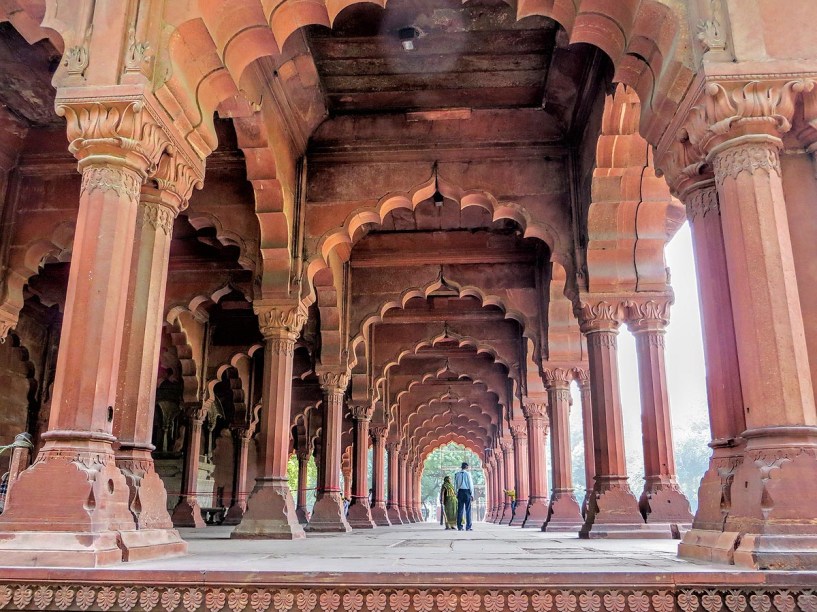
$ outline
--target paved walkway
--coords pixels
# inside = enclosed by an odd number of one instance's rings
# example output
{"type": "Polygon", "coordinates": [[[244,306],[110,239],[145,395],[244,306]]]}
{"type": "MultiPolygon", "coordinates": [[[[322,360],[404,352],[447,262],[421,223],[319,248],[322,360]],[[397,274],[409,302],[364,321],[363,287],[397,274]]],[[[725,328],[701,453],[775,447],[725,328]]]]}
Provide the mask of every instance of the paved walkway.
{"type": "Polygon", "coordinates": [[[185,529],[180,531],[189,545],[189,556],[164,560],[130,563],[119,568],[123,570],[147,569],[217,571],[295,572],[394,573],[483,573],[515,575],[522,573],[542,574],[586,572],[590,566],[595,572],[660,573],[724,571],[740,571],[733,568],[680,560],[676,555],[678,540],[582,540],[574,536],[480,523],[470,532],[447,531],[434,523],[418,523],[371,530],[356,530],[347,534],[309,535],[306,540],[290,541],[253,540],[230,540],[231,527],[209,527],[201,530],[185,529]]]}

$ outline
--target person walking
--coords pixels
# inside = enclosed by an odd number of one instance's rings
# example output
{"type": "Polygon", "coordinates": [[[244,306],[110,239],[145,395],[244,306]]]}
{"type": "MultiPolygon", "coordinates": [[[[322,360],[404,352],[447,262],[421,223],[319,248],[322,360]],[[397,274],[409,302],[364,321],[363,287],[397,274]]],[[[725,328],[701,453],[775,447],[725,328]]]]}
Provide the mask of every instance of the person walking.
{"type": "Polygon", "coordinates": [[[457,530],[463,530],[463,518],[465,518],[467,532],[472,530],[471,502],[474,496],[473,486],[473,482],[469,472],[468,473],[469,466],[467,462],[463,462],[461,466],[461,470],[455,474],[455,482],[454,487],[457,491],[457,499],[458,503],[457,512],[457,530]]]}
{"type": "Polygon", "coordinates": [[[458,504],[458,497],[453,484],[452,484],[450,476],[445,476],[440,494],[440,502],[442,510],[441,525],[444,521],[446,531],[455,528],[457,524],[458,504]]]}

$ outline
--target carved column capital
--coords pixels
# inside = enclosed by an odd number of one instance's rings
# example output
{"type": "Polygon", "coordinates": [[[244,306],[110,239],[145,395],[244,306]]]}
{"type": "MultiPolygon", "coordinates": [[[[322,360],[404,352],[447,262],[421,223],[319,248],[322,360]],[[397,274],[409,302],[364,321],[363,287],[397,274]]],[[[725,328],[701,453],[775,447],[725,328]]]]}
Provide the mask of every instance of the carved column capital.
{"type": "Polygon", "coordinates": [[[622,303],[619,298],[611,298],[612,302],[604,298],[584,296],[575,309],[575,313],[579,321],[582,334],[592,334],[596,332],[617,332],[623,318],[622,303]]]}
{"type": "Polygon", "coordinates": [[[350,411],[354,420],[361,421],[370,422],[374,413],[374,407],[371,405],[354,405],[350,407],[350,411]]]}
{"type": "Polygon", "coordinates": [[[528,428],[530,429],[533,423],[545,423],[548,421],[547,410],[547,403],[529,402],[524,404],[522,410],[524,415],[528,421],[528,428]]]}
{"type": "Polygon", "coordinates": [[[177,213],[187,208],[188,202],[194,188],[201,189],[203,185],[203,179],[198,170],[187,160],[171,149],[160,156],[156,171],[149,177],[158,190],[171,194],[176,200],[177,213]]]}
{"type": "MultiPolygon", "coordinates": [[[[660,146],[657,156],[658,165],[664,173],[673,193],[682,194],[689,190],[689,184],[699,182],[708,173],[707,166],[731,148],[737,149],[719,162],[715,173],[721,176],[735,176],[745,170],[752,171],[760,167],[779,174],[777,152],[782,146],[781,136],[790,130],[797,103],[803,101],[807,123],[811,123],[810,116],[817,118],[817,98],[814,79],[785,77],[760,80],[709,80],[704,86],[695,105],[690,108],[675,135],[660,146]]],[[[817,140],[817,132],[806,129],[801,133],[806,140],[817,140]]]]}
{"type": "Polygon", "coordinates": [[[370,430],[369,432],[373,442],[384,442],[388,431],[388,427],[384,425],[376,425],[370,426],[370,430]]]}
{"type": "Polygon", "coordinates": [[[501,440],[499,443],[503,453],[506,456],[513,454],[514,450],[513,441],[511,440],[501,440]]]}
{"type": "Polygon", "coordinates": [[[543,370],[545,382],[547,387],[567,389],[574,378],[574,369],[569,367],[544,367],[543,370]]]}
{"type": "Polygon", "coordinates": [[[387,451],[391,454],[393,453],[397,455],[400,453],[402,444],[400,440],[396,441],[393,440],[386,443],[386,447],[387,451]]]}
{"type": "Polygon", "coordinates": [[[514,439],[520,441],[527,441],[528,432],[527,427],[527,423],[523,424],[511,424],[510,429],[511,433],[514,439]]]}
{"type": "Polygon", "coordinates": [[[685,205],[688,220],[692,223],[711,214],[720,215],[720,207],[719,198],[715,184],[714,177],[711,176],[697,183],[691,183],[680,196],[685,205]]]}
{"type": "Polygon", "coordinates": [[[626,312],[628,327],[632,333],[651,331],[664,332],[669,322],[669,315],[670,307],[674,300],[672,296],[661,296],[663,297],[635,298],[626,303],[626,312]]]}
{"type": "Polygon", "coordinates": [[[580,388],[589,387],[590,383],[590,376],[589,369],[585,367],[578,367],[574,369],[575,379],[580,388]]]}
{"type": "Polygon", "coordinates": [[[309,461],[312,456],[313,450],[310,448],[301,448],[296,451],[296,455],[299,462],[309,461]]]}
{"type": "Polygon", "coordinates": [[[319,382],[321,387],[325,393],[338,394],[342,394],[345,392],[348,385],[350,376],[347,372],[324,371],[324,372],[319,373],[319,382]]]}
{"type": "Polygon", "coordinates": [[[258,317],[260,329],[267,342],[273,342],[275,351],[287,353],[291,355],[294,349],[294,343],[307,319],[306,310],[300,302],[288,301],[257,300],[253,302],[254,310],[258,317]]]}
{"type": "Polygon", "coordinates": [[[208,414],[210,406],[208,400],[203,402],[185,402],[183,409],[185,416],[193,423],[197,425],[202,425],[208,414]]]}

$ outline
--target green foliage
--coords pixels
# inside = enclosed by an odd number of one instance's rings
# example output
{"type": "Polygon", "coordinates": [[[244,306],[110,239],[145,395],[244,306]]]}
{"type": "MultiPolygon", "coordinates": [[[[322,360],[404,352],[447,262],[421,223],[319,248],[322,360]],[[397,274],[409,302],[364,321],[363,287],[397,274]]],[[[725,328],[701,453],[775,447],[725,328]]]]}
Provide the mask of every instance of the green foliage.
{"type": "Polygon", "coordinates": [[[454,473],[460,469],[460,465],[464,461],[469,464],[475,490],[475,497],[479,498],[485,492],[485,481],[480,458],[472,451],[459,444],[452,442],[438,448],[431,452],[426,459],[423,468],[421,483],[421,495],[422,503],[434,506],[437,502],[444,477],[451,476],[453,480],[454,473]]]}

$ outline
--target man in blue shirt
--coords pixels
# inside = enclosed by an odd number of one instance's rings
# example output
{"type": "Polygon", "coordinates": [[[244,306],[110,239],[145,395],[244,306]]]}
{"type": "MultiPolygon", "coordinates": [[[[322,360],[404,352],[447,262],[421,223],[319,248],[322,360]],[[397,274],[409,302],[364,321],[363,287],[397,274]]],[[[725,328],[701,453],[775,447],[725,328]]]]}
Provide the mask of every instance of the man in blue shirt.
{"type": "Polygon", "coordinates": [[[454,485],[457,492],[458,507],[457,510],[457,526],[458,530],[463,530],[463,514],[465,515],[467,532],[472,530],[471,503],[474,495],[472,479],[468,470],[469,466],[467,462],[463,462],[460,471],[456,472],[454,485]]]}

